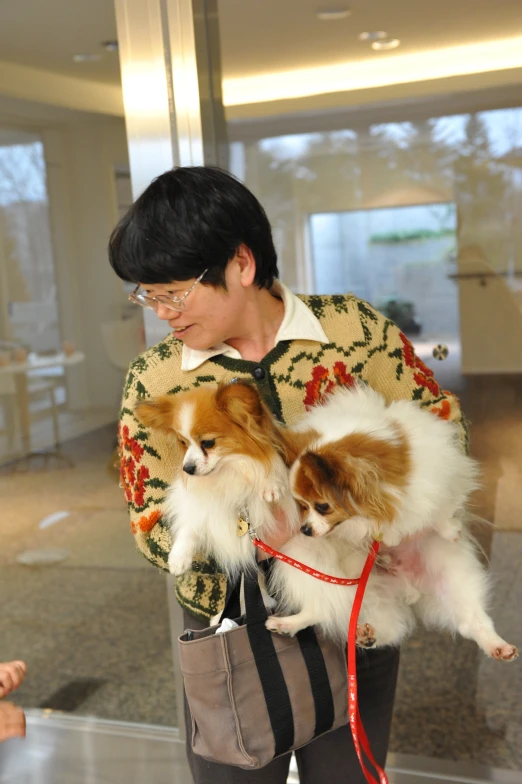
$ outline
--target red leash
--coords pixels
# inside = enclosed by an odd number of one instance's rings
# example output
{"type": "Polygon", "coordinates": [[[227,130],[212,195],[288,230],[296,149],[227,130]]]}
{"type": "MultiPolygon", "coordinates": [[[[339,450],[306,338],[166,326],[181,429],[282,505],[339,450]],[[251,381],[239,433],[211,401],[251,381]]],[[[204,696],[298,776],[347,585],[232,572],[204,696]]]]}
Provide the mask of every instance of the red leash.
{"type": "Polygon", "coordinates": [[[366,585],[380,547],[380,542],[374,540],[361,574],[360,578],[351,579],[334,577],[318,571],[275,550],[264,543],[251,532],[251,539],[254,545],[269,555],[278,559],[322,581],[340,585],[357,585],[356,594],[351,614],[348,635],[348,652],[347,656],[348,678],[348,716],[356,753],[368,784],[389,784],[385,771],[378,765],[373,756],[361,719],[358,706],[357,691],[356,658],[356,628],[366,585]],[[363,760],[362,751],[377,772],[379,782],[367,768],[363,760]]]}
{"type": "Polygon", "coordinates": [[[378,784],[373,774],[369,772],[364,763],[361,751],[361,746],[367,758],[377,772],[380,784],[388,784],[388,779],[384,770],[378,765],[373,756],[362,722],[359,711],[357,695],[356,654],[356,631],[357,623],[367,582],[377,554],[380,547],[380,542],[374,540],[361,574],[358,584],[350,619],[348,638],[348,715],[354,743],[361,767],[369,784],[378,784]]]}
{"type": "Polygon", "coordinates": [[[360,583],[360,578],[351,579],[334,577],[313,569],[298,561],[275,550],[263,542],[254,535],[252,535],[251,539],[254,545],[269,555],[278,559],[316,578],[326,582],[342,585],[356,585],[360,583]]]}

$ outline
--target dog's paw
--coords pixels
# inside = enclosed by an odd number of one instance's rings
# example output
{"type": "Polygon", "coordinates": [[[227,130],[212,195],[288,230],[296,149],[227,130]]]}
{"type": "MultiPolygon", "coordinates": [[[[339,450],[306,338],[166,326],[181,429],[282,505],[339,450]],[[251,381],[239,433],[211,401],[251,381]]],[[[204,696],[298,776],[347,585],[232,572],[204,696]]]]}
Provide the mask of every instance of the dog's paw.
{"type": "Polygon", "coordinates": [[[389,547],[395,547],[397,546],[402,542],[402,535],[390,527],[384,533],[382,537],[382,541],[384,546],[389,547]]]}
{"type": "Polygon", "coordinates": [[[263,487],[261,491],[261,497],[269,503],[273,503],[278,501],[283,494],[284,490],[282,486],[274,482],[266,482],[263,487]]]}
{"type": "Polygon", "coordinates": [[[374,628],[369,624],[358,624],[356,630],[356,645],[360,647],[369,648],[373,647],[376,642],[376,637],[374,628]]]}
{"type": "Polygon", "coordinates": [[[175,576],[179,576],[189,570],[192,566],[193,558],[191,553],[181,549],[177,549],[174,547],[170,553],[168,560],[169,572],[175,576]]]}
{"type": "Polygon", "coordinates": [[[508,643],[504,643],[495,646],[491,649],[490,654],[491,657],[497,660],[506,661],[513,661],[517,658],[519,654],[518,649],[513,645],[508,643]]]}
{"type": "Polygon", "coordinates": [[[271,616],[265,623],[267,629],[272,632],[285,636],[293,637],[303,628],[305,628],[302,623],[295,621],[293,616],[283,617],[271,616]]]}
{"type": "Polygon", "coordinates": [[[462,536],[462,525],[460,521],[454,518],[452,518],[439,523],[436,528],[438,534],[444,539],[453,542],[458,542],[462,536]]]}

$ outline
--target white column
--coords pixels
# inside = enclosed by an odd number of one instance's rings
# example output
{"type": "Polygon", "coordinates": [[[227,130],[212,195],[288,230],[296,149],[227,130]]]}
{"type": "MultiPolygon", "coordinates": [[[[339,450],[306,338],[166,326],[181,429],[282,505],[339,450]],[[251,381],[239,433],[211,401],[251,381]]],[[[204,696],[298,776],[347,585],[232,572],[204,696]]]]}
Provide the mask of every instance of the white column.
{"type": "MultiPolygon", "coordinates": [[[[228,169],[228,150],[224,112],[221,99],[221,73],[217,0],[115,0],[116,16],[133,196],[135,198],[145,189],[154,177],[175,166],[215,164],[228,169]]],[[[182,615],[173,593],[173,579],[167,575],[168,605],[173,645],[179,728],[183,733],[183,691],[175,641],[182,631],[182,615]]],[[[148,345],[152,345],[165,335],[165,325],[151,313],[145,312],[145,326],[148,345]]]]}

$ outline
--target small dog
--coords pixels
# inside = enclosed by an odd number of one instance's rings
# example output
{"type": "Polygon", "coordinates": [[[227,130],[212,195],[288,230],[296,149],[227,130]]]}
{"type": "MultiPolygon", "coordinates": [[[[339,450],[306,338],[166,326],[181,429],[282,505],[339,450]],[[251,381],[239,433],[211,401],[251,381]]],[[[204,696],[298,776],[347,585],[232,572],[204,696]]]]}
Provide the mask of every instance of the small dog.
{"type": "Polygon", "coordinates": [[[388,407],[381,395],[362,383],[353,387],[337,389],[324,404],[313,408],[298,424],[302,453],[292,468],[291,479],[294,495],[305,511],[306,521],[301,530],[307,536],[320,536],[344,522],[342,534],[356,545],[372,537],[382,538],[384,545],[392,546],[424,530],[434,530],[446,539],[455,540],[460,535],[462,514],[471,493],[477,486],[478,465],[460,449],[456,426],[422,410],[417,404],[406,400],[392,402],[388,407]]]}
{"type": "MultiPolygon", "coordinates": [[[[344,577],[357,577],[361,572],[372,538],[381,538],[385,547],[381,567],[371,573],[358,623],[367,631],[357,642],[367,647],[399,644],[420,618],[426,625],[443,628],[474,640],[489,656],[510,661],[518,656],[517,649],[498,636],[485,609],[489,582],[462,522],[466,502],[477,485],[477,466],[459,447],[456,426],[441,420],[409,401],[396,401],[387,406],[381,395],[361,383],[352,388],[336,390],[324,404],[312,409],[294,429],[301,453],[291,468],[291,486],[304,518],[300,529],[304,537],[294,537],[282,548],[283,552],[323,572],[344,577]]],[[[268,618],[267,628],[290,636],[310,625],[319,625],[328,636],[341,640],[345,638],[355,589],[326,584],[279,561],[274,566],[270,587],[289,616],[268,618]]]]}
{"type": "Polygon", "coordinates": [[[177,576],[190,569],[196,552],[211,555],[233,580],[246,569],[256,569],[256,555],[245,526],[238,531],[244,508],[248,511],[252,527],[260,537],[271,537],[280,525],[274,515],[276,501],[293,530],[299,531],[298,509],[290,493],[287,449],[279,427],[254,387],[243,382],[217,386],[207,385],[171,396],[165,396],[140,402],[134,411],[143,424],[168,432],[179,451],[179,469],[167,494],[163,513],[170,522],[174,542],[169,558],[169,571],[177,576]]]}

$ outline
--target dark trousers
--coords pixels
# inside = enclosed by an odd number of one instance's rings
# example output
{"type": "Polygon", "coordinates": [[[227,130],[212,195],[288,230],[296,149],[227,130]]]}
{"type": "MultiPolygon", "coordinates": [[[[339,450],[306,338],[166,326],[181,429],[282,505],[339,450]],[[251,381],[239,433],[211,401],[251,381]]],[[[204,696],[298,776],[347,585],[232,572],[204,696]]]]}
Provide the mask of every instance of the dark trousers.
{"type": "MultiPolygon", "coordinates": [[[[357,670],[360,714],[375,759],[384,768],[390,732],[399,661],[399,650],[390,648],[359,652],[357,670]]],[[[315,740],[295,752],[301,784],[366,784],[354,747],[350,727],[346,725],[315,740]]],[[[190,746],[190,728],[187,732],[187,756],[195,784],[285,784],[288,777],[291,753],[280,757],[261,769],[251,771],[232,766],[209,762],[193,752],[190,746]]],[[[185,628],[200,629],[207,625],[185,612],[184,617],[185,628]]],[[[191,727],[191,719],[188,706],[185,699],[185,721],[187,729],[191,727]]]]}

